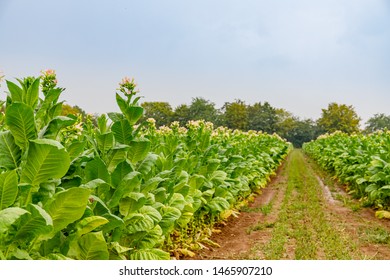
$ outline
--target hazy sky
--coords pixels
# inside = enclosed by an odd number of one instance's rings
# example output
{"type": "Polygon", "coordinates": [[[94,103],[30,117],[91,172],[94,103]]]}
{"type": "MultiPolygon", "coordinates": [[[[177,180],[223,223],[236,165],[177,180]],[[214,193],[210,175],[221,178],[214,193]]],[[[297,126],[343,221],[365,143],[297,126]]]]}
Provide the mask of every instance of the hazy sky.
{"type": "MultiPolygon", "coordinates": [[[[353,106],[364,121],[376,113],[390,113],[390,0],[325,0],[321,1],[303,0],[220,0],[216,1],[154,0],[135,1],[115,0],[69,0],[63,1],[41,0],[0,0],[0,69],[10,81],[17,77],[40,75],[41,70],[51,68],[56,70],[60,86],[67,88],[62,98],[72,105],[78,105],[91,113],[101,113],[117,110],[114,93],[119,81],[125,76],[134,77],[144,101],[167,101],[174,107],[183,103],[190,103],[193,97],[203,97],[215,103],[217,107],[239,98],[250,104],[267,101],[275,107],[281,107],[302,118],[317,118],[330,102],[344,103],[353,106]]],[[[5,83],[1,88],[1,99],[4,99],[5,83]]]]}

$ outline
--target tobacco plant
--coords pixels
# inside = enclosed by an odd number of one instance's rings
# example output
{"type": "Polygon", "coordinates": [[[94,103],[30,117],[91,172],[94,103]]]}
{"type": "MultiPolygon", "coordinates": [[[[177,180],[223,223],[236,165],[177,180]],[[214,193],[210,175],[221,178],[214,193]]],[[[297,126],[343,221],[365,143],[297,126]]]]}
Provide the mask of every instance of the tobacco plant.
{"type": "Polygon", "coordinates": [[[191,122],[185,127],[180,127],[176,121],[169,127],[156,128],[152,119],[139,123],[143,113],[134,81],[127,78],[123,79],[115,96],[119,111],[100,115],[95,126],[90,116],[83,120],[80,116],[60,116],[62,103],[59,99],[63,89],[57,86],[55,71],[44,71],[41,77],[18,80],[19,85],[7,80],[8,91],[0,138],[0,259],[166,259],[183,255],[212,243],[208,238],[215,223],[237,214],[241,205],[252,195],[266,185],[270,177],[289,151],[290,145],[277,136],[253,131],[245,132],[220,127],[215,129],[211,123],[201,121],[191,122]]]}
{"type": "MultiPolygon", "coordinates": [[[[324,135],[313,141],[304,145],[304,150],[312,157],[324,168],[335,174],[338,179],[347,186],[350,193],[363,200],[365,204],[373,206],[379,210],[389,210],[390,206],[390,133],[387,131],[381,131],[367,135],[359,134],[349,135],[339,132],[329,135],[324,135]]],[[[378,212],[383,214],[384,212],[378,212]]]]}

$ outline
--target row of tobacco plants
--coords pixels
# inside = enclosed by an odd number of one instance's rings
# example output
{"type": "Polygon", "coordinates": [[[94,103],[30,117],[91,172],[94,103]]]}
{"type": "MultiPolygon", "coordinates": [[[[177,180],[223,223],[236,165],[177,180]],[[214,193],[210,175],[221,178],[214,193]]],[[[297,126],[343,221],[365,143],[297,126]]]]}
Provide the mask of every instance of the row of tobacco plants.
{"type": "Polygon", "coordinates": [[[8,91],[0,124],[0,259],[168,259],[191,254],[194,250],[213,244],[208,238],[215,223],[234,215],[253,193],[265,186],[270,177],[289,151],[290,145],[277,136],[254,132],[232,131],[222,127],[214,129],[212,124],[199,121],[190,123],[184,128],[175,123],[168,127],[155,128],[153,120],[138,123],[143,114],[133,80],[123,79],[115,98],[121,112],[102,114],[95,123],[88,117],[82,120],[80,116],[60,116],[62,104],[59,99],[63,89],[57,87],[55,73],[47,70],[40,78],[27,78],[19,80],[17,84],[7,80],[8,91]]]}
{"type": "Polygon", "coordinates": [[[347,186],[348,191],[356,197],[361,199],[366,206],[372,206],[377,209],[377,216],[390,218],[390,177],[390,131],[379,131],[375,133],[367,135],[359,134],[349,135],[339,132],[334,133],[321,136],[316,140],[305,144],[303,147],[306,153],[316,160],[323,168],[334,174],[339,181],[347,186]]]}

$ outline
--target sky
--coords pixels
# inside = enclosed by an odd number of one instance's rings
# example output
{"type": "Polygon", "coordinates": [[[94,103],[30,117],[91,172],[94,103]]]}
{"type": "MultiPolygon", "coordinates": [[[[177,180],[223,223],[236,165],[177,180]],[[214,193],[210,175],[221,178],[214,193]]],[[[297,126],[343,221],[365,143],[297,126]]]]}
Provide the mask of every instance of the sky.
{"type": "MultiPolygon", "coordinates": [[[[115,92],[121,79],[126,76],[133,77],[138,85],[142,101],[160,101],[169,102],[173,108],[184,103],[189,105],[194,97],[202,97],[214,103],[218,109],[225,103],[240,99],[249,104],[268,101],[274,107],[283,108],[301,118],[319,119],[322,109],[332,102],[352,105],[363,122],[377,113],[390,114],[390,1],[386,0],[238,0],[199,0],[195,1],[177,0],[133,0],[69,0],[63,1],[41,0],[0,0],[0,70],[8,81],[28,76],[39,76],[42,69],[55,69],[60,87],[67,88],[61,97],[70,105],[77,105],[90,113],[104,113],[118,110],[115,100],[115,92]]],[[[0,99],[4,99],[6,89],[4,81],[0,90],[0,99]]]]}

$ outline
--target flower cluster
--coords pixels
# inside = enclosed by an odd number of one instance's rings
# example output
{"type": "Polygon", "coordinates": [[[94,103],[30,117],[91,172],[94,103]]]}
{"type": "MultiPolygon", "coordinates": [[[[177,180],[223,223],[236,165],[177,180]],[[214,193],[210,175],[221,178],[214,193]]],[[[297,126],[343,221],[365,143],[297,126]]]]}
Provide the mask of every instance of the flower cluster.
{"type": "Polygon", "coordinates": [[[57,80],[55,70],[49,69],[45,70],[42,70],[41,73],[42,85],[41,83],[42,88],[42,92],[45,94],[52,89],[57,85],[57,80]]]}
{"type": "Polygon", "coordinates": [[[146,121],[147,123],[155,125],[156,121],[154,118],[148,118],[146,121]]]}
{"type": "Polygon", "coordinates": [[[179,129],[180,125],[181,124],[177,121],[175,121],[170,124],[170,128],[178,130],[176,129],[179,129]]]}
{"type": "Polygon", "coordinates": [[[165,135],[170,134],[172,133],[172,129],[167,126],[160,126],[157,132],[158,134],[165,135]]]}
{"type": "Polygon", "coordinates": [[[129,77],[124,77],[120,83],[119,84],[120,88],[118,89],[126,95],[131,95],[129,96],[135,95],[138,91],[135,90],[135,89],[137,85],[134,80],[134,78],[130,79],[129,77]]]}

